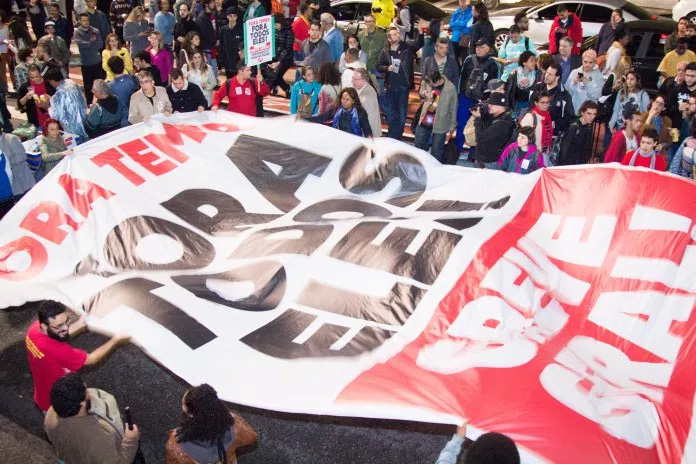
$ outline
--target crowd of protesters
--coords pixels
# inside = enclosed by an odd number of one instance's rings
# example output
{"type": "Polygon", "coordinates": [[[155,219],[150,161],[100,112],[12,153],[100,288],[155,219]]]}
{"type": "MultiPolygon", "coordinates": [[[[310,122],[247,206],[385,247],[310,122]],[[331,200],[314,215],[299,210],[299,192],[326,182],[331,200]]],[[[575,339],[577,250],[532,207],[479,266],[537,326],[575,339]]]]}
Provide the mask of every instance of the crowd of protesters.
{"type": "MultiPolygon", "coordinates": [[[[77,137],[77,144],[158,114],[224,109],[252,116],[264,116],[263,98],[271,94],[289,98],[290,113],[304,120],[332,125],[336,129],[364,137],[381,137],[384,122],[388,138],[403,139],[412,89],[416,90],[421,103],[410,124],[417,147],[430,152],[438,161],[452,163],[463,157],[479,167],[525,173],[546,166],[615,161],[630,165],[642,163],[693,178],[693,97],[696,86],[696,56],[693,52],[696,26],[683,17],[665,42],[665,55],[656,72],[661,82],[658,95],[650,97],[625,50],[631,37],[618,8],[601,28],[594,48],[582,51],[582,22],[561,3],[549,32],[549,54],[540,54],[527,34],[529,20],[522,12],[515,17],[507,38],[496,48],[486,5],[462,0],[450,19],[450,37],[439,36],[440,21],[424,22],[411,13],[409,1],[375,0],[360,32],[344,38],[327,2],[266,0],[241,3],[234,0],[161,0],[140,4],[133,0],[87,1],[70,5],[34,0],[10,20],[0,11],[0,100],[0,115],[6,138],[13,131],[5,99],[10,83],[18,96],[17,108],[26,113],[29,124],[46,135],[47,123],[77,137]],[[273,13],[276,32],[275,58],[269,63],[249,68],[244,62],[243,21],[273,13]],[[70,43],[78,45],[83,89],[70,78],[70,43]],[[286,82],[286,73],[295,65],[295,81],[286,82]],[[640,142],[657,132],[654,147],[640,142]],[[421,81],[414,78],[419,50],[421,81]],[[593,143],[603,133],[602,143],[593,143]]],[[[2,161],[6,187],[0,193],[0,210],[6,211],[32,184],[9,180],[25,178],[21,154],[2,161]]],[[[55,138],[46,142],[38,178],[71,151],[55,138]]]]}

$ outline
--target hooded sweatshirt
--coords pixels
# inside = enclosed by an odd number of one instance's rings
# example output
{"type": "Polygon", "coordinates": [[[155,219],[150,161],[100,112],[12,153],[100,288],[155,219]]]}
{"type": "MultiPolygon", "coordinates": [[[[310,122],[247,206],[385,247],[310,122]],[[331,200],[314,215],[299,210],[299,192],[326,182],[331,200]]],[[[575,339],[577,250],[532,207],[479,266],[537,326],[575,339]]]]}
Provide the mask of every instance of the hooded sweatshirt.
{"type": "Polygon", "coordinates": [[[118,99],[111,95],[103,99],[98,100],[96,104],[92,107],[85,123],[85,128],[90,138],[98,137],[121,127],[123,111],[118,99]]]}

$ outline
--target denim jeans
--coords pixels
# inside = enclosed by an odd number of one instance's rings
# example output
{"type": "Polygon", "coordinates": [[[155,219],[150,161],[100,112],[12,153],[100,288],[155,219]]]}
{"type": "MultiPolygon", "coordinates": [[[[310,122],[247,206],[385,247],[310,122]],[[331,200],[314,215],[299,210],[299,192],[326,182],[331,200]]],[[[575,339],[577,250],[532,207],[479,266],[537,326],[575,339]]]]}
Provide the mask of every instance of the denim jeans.
{"type": "MultiPolygon", "coordinates": [[[[295,62],[301,62],[304,58],[303,52],[301,50],[299,51],[294,51],[293,54],[293,58],[295,62]]],[[[296,69],[295,82],[299,82],[302,78],[301,73],[301,66],[297,66],[296,69]]],[[[316,74],[317,70],[315,70],[316,74]]]]}
{"type": "Polygon", "coordinates": [[[459,151],[462,151],[464,143],[464,136],[463,131],[471,115],[470,108],[473,102],[462,93],[459,96],[457,112],[457,123],[456,140],[459,151]]]}
{"type": "Polygon", "coordinates": [[[385,109],[387,118],[388,128],[387,136],[394,139],[401,140],[403,133],[406,120],[406,115],[408,103],[409,91],[409,87],[400,87],[390,86],[385,92],[385,109]]]}
{"type": "Polygon", "coordinates": [[[415,135],[415,147],[423,150],[428,151],[430,147],[432,131],[432,127],[424,126],[419,124],[416,128],[415,135]]]}
{"type": "Polygon", "coordinates": [[[446,138],[446,133],[432,133],[432,127],[422,126],[424,125],[418,125],[415,134],[415,146],[425,151],[431,148],[431,155],[441,163],[444,163],[444,149],[446,138]]]}

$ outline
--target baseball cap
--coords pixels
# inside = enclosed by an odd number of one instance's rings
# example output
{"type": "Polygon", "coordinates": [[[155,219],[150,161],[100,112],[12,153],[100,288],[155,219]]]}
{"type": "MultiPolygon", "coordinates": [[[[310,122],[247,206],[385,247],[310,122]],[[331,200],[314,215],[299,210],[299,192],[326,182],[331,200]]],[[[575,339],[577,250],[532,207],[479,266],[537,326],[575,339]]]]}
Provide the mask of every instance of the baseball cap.
{"type": "Polygon", "coordinates": [[[479,46],[486,45],[491,46],[485,38],[481,38],[476,41],[475,46],[479,46]]]}
{"type": "Polygon", "coordinates": [[[238,9],[235,7],[228,7],[226,10],[226,16],[233,15],[238,15],[238,9]]]}
{"type": "Polygon", "coordinates": [[[488,92],[492,92],[500,87],[505,85],[505,84],[502,80],[498,79],[493,79],[488,83],[487,90],[488,92]]]}

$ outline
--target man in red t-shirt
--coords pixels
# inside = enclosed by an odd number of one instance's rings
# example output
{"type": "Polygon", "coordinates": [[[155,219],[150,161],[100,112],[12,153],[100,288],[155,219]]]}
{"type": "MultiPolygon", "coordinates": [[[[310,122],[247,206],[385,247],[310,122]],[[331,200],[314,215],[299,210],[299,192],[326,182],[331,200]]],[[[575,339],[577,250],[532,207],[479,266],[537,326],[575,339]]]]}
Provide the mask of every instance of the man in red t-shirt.
{"type": "Polygon", "coordinates": [[[244,114],[251,116],[257,116],[256,96],[264,97],[270,94],[270,88],[263,79],[259,66],[256,81],[251,79],[251,68],[242,61],[237,63],[237,75],[227,80],[213,95],[213,100],[211,110],[217,112],[222,101],[226,96],[228,99],[228,111],[244,114]]]}
{"type": "Polygon", "coordinates": [[[623,129],[617,129],[613,135],[611,141],[604,154],[604,163],[615,162],[621,162],[628,151],[637,150],[639,141],[636,136],[639,132],[643,123],[641,114],[635,109],[628,109],[623,115],[625,126],[623,129]]]}
{"type": "Polygon", "coordinates": [[[67,373],[77,371],[84,366],[91,366],[99,363],[116,347],[123,342],[128,340],[128,336],[116,335],[107,342],[90,353],[71,347],[66,341],[71,337],[81,332],[87,326],[83,316],[74,324],[68,325],[68,315],[66,306],[61,303],[50,300],[45,300],[39,305],[38,318],[29,328],[25,341],[29,363],[34,382],[34,400],[37,406],[44,412],[51,407],[50,396],[51,388],[56,381],[67,373]]]}
{"type": "Polygon", "coordinates": [[[635,150],[627,152],[624,158],[622,159],[621,164],[628,166],[638,166],[665,172],[667,166],[664,157],[656,152],[655,150],[659,137],[656,131],[651,128],[647,128],[642,134],[639,148],[635,150]]]}

